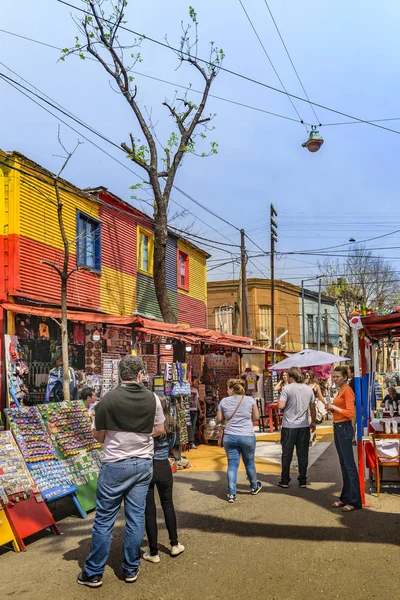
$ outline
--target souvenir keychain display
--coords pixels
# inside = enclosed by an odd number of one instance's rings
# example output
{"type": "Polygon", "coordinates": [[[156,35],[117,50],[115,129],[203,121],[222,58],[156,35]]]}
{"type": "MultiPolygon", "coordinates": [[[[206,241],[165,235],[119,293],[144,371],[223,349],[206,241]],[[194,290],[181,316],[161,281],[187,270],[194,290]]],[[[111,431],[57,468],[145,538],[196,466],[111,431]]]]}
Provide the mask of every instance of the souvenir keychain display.
{"type": "Polygon", "coordinates": [[[57,456],[56,451],[38,411],[36,407],[22,407],[7,409],[4,411],[9,422],[20,450],[26,462],[31,463],[47,460],[56,460],[57,456]]]}
{"type": "Polygon", "coordinates": [[[76,455],[82,450],[92,451],[91,450],[101,449],[101,445],[95,440],[91,427],[91,422],[87,410],[82,401],[54,403],[44,405],[40,405],[39,409],[42,416],[47,423],[51,436],[55,440],[59,450],[63,457],[66,458],[76,455]]]}
{"type": "Polygon", "coordinates": [[[26,466],[13,438],[11,431],[0,431],[0,506],[13,505],[29,498],[31,494],[38,494],[39,492],[26,466]]]}
{"type": "Polygon", "coordinates": [[[66,470],[68,476],[78,488],[76,494],[82,508],[86,511],[93,509],[96,503],[95,499],[98,475],[101,467],[101,455],[99,451],[102,446],[95,440],[91,427],[91,420],[83,401],[66,402],[45,404],[38,407],[42,417],[48,428],[55,445],[63,466],[66,470]]]}
{"type": "Polygon", "coordinates": [[[77,489],[71,476],[58,458],[56,449],[46,429],[37,407],[26,407],[18,409],[9,409],[5,412],[16,441],[32,476],[43,497],[48,501],[73,493],[77,489]]]}

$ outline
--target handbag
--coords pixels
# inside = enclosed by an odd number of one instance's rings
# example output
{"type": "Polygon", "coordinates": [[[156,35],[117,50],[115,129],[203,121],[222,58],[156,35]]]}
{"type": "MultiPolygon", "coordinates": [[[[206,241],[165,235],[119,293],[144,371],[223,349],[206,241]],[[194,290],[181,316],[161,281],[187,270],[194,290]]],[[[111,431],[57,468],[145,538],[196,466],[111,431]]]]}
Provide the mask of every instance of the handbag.
{"type": "Polygon", "coordinates": [[[226,425],[230,422],[235,415],[242,402],[244,398],[244,395],[243,395],[237,406],[232,414],[222,427],[221,426],[218,432],[217,441],[217,446],[222,447],[223,445],[224,433],[226,425]]]}

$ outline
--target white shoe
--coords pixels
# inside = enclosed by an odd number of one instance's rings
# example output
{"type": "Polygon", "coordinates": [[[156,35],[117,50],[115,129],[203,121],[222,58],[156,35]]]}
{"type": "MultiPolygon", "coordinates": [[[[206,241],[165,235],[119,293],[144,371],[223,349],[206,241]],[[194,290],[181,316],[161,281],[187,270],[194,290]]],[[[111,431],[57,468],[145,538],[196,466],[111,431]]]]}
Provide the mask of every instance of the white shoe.
{"type": "Polygon", "coordinates": [[[149,562],[155,563],[159,563],[160,561],[160,557],[157,553],[157,555],[151,555],[149,550],[143,554],[143,559],[149,562]]]}
{"type": "Polygon", "coordinates": [[[171,547],[171,556],[175,557],[184,552],[185,548],[183,545],[178,543],[177,545],[171,547]]]}

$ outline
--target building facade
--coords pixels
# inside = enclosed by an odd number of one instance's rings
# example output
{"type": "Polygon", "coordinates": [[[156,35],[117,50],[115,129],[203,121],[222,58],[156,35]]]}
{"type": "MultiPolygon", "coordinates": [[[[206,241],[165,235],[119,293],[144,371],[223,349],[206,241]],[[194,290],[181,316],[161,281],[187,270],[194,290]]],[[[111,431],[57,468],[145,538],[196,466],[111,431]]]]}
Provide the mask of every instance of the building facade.
{"type": "Polygon", "coordinates": [[[318,309],[319,299],[319,293],[305,289],[304,292],[304,335],[305,339],[303,339],[303,304],[301,290],[299,296],[299,311],[301,322],[301,341],[304,347],[313,349],[317,349],[318,341],[318,327],[319,329],[320,349],[335,354],[340,354],[343,349],[343,342],[339,334],[339,316],[335,299],[321,293],[321,305],[318,309]]]}
{"type": "MultiPolygon", "coordinates": [[[[242,320],[240,312],[240,280],[235,280],[207,282],[208,295],[208,326],[224,333],[241,333],[242,320]]],[[[276,280],[275,285],[275,336],[279,349],[291,351],[299,351],[301,347],[299,308],[298,301],[300,288],[284,281],[276,280]]],[[[269,346],[271,337],[271,292],[270,279],[250,278],[247,282],[250,325],[250,334],[254,343],[258,345],[269,346]]]]}
{"type": "MultiPolygon", "coordinates": [[[[82,190],[65,180],[60,179],[59,185],[65,234],[69,244],[69,273],[67,301],[69,309],[80,309],[120,316],[129,316],[136,313],[161,320],[161,314],[156,299],[153,272],[154,222],[152,218],[139,211],[104,188],[82,190]]],[[[57,203],[53,174],[17,152],[0,152],[0,300],[54,306],[59,306],[61,299],[60,279],[57,269],[63,268],[64,246],[57,215],[57,203]]],[[[170,232],[167,245],[167,285],[169,297],[178,322],[194,326],[207,327],[206,261],[209,255],[192,244],[170,232]]]]}

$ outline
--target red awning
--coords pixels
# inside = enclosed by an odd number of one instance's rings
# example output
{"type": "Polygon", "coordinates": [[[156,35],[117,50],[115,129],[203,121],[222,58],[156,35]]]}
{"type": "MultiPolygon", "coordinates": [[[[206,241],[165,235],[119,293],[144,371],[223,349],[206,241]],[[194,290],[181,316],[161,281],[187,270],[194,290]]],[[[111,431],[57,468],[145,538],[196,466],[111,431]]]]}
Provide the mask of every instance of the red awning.
{"type": "MultiPolygon", "coordinates": [[[[134,317],[128,317],[111,315],[107,314],[68,310],[68,319],[75,322],[90,323],[105,323],[117,325],[128,325],[132,324],[134,317]]],[[[61,319],[61,309],[57,308],[26,305],[17,304],[8,302],[0,302],[2,308],[8,311],[20,314],[52,318],[61,319]]]]}
{"type": "Polygon", "coordinates": [[[371,339],[378,340],[383,338],[400,339],[400,308],[396,308],[391,314],[380,316],[366,316],[361,319],[365,332],[371,339]]]}
{"type": "MultiPolygon", "coordinates": [[[[177,339],[193,344],[203,342],[207,344],[233,347],[261,352],[280,352],[276,350],[268,349],[252,345],[251,338],[220,333],[216,331],[198,327],[192,328],[186,325],[165,323],[137,316],[119,316],[100,313],[68,310],[68,319],[75,322],[88,323],[104,323],[116,325],[131,325],[140,331],[155,335],[177,339]]],[[[6,310],[14,313],[52,318],[61,319],[61,308],[26,305],[7,302],[0,302],[1,306],[6,310]]]]}

